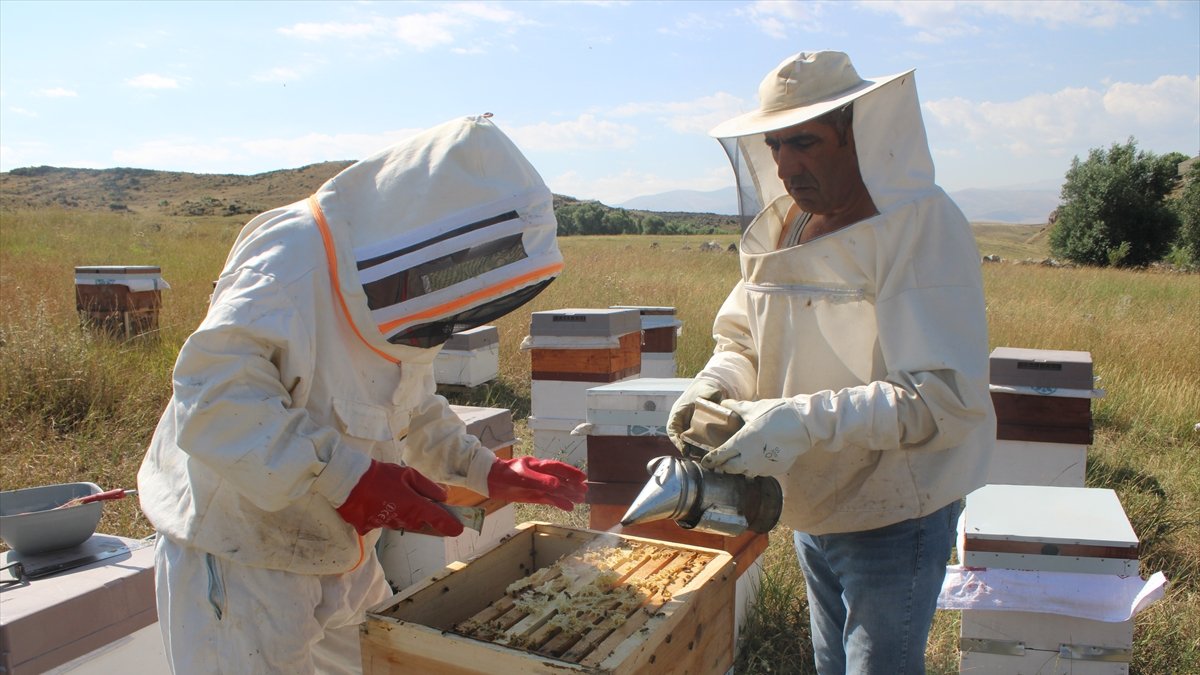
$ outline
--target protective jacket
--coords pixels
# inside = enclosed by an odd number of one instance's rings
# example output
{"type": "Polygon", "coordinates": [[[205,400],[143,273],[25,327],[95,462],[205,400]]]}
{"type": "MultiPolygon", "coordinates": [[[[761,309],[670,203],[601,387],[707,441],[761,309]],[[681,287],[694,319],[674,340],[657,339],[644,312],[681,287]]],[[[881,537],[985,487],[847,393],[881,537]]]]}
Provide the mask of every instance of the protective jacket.
{"type": "Polygon", "coordinates": [[[720,309],[714,324],[715,352],[699,376],[715,379],[732,399],[790,398],[801,411],[808,446],[782,478],[785,495],[783,524],[813,534],[867,530],[929,514],[982,485],[995,435],[995,421],[988,390],[988,345],[979,256],[968,221],[934,181],[932,164],[911,71],[854,102],[853,123],[861,174],[879,214],[800,245],[780,250],[777,245],[792,200],[786,193],[762,134],[722,140],[739,174],[740,192],[764,206],[745,231],[740,246],[741,278],[720,309]]]}
{"type": "Polygon", "coordinates": [[[181,349],[173,374],[173,395],[159,423],[138,476],[141,506],[159,533],[239,564],[312,574],[342,573],[358,565],[377,532],[363,540],[336,512],[373,459],[410,465],[434,480],[461,485],[484,494],[494,456],[473,437],[436,392],[431,365],[441,343],[453,332],[487,323],[535,296],[561,269],[550,190],[507,137],[483,116],[448,122],[350,166],[322,186],[311,198],[258,215],[241,230],[215,288],[207,316],[181,349]]]}

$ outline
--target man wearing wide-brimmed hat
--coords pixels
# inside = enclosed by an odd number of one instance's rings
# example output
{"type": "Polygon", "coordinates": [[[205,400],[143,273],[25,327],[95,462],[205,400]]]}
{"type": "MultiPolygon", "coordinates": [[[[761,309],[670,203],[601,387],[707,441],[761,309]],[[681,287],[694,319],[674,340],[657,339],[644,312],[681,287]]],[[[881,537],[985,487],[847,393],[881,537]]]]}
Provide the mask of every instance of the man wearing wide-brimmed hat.
{"type": "Polygon", "coordinates": [[[968,221],[936,184],[912,71],[874,79],[861,79],[845,54],[827,51],[792,55],[770,72],[760,85],[760,108],[720,124],[711,133],[723,143],[736,171],[743,215],[753,215],[740,244],[742,277],[717,313],[714,354],[672,410],[669,432],[677,440],[699,398],[717,401],[741,415],[746,426],[702,460],[707,467],[729,473],[778,476],[785,489],[783,524],[795,529],[795,547],[806,578],[816,664],[821,673],[922,673],[924,650],[951,548],[961,497],[982,484],[996,433],[988,388],[988,346],[979,256],[968,221]]]}

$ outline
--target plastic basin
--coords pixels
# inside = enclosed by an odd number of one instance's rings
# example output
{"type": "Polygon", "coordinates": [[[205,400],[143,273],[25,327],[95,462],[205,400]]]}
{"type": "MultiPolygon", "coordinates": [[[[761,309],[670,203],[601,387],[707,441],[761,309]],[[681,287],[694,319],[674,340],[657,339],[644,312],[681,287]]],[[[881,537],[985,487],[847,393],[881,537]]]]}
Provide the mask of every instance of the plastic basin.
{"type": "Polygon", "coordinates": [[[52,485],[0,492],[0,539],[18,554],[31,555],[68,548],[82,543],[93,535],[102,515],[103,502],[96,502],[60,509],[55,508],[72,499],[104,491],[94,483],[80,482],[52,485]]]}

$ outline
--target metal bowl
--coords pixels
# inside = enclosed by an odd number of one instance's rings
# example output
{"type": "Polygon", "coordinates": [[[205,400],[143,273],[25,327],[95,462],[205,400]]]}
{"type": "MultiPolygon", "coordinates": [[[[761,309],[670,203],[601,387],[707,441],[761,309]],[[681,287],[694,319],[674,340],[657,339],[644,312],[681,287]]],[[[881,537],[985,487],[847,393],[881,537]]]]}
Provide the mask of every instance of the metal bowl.
{"type": "Polygon", "coordinates": [[[93,535],[102,515],[103,502],[96,502],[59,509],[55,508],[73,499],[101,492],[101,488],[93,483],[79,482],[29,488],[0,492],[0,539],[18,554],[31,555],[68,548],[82,543],[93,535]]]}

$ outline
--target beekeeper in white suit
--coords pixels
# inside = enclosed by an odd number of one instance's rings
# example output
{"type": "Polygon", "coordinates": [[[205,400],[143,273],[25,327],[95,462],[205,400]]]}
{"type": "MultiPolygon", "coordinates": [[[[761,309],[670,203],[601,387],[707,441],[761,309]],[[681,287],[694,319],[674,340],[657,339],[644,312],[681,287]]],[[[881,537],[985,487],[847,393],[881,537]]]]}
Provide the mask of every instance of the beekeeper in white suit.
{"type": "Polygon", "coordinates": [[[447,497],[438,480],[505,500],[552,504],[568,510],[584,499],[584,474],[569,465],[526,457],[501,461],[475,439],[436,392],[431,365],[439,346],[452,332],[489,323],[537,295],[562,269],[550,191],[512,142],[484,116],[453,120],[354,164],[324,184],[311,198],[261,214],[242,229],[218,281],[206,319],[182,347],[174,372],[173,391],[137,478],[142,507],[158,532],[156,574],[159,619],[172,668],[178,673],[347,673],[361,670],[358,630],[366,609],[391,595],[374,551],[380,528],[429,529],[453,537],[463,526],[437,503],[447,497]]]}
{"type": "Polygon", "coordinates": [[[740,195],[756,214],[739,244],[742,277],[719,310],[714,326],[715,353],[671,411],[669,432],[675,440],[687,427],[697,398],[714,400],[742,415],[746,426],[701,461],[707,467],[728,473],[779,476],[784,489],[783,524],[795,529],[795,545],[806,579],[816,663],[819,673],[923,673],[925,645],[953,541],[961,497],[982,484],[996,429],[988,391],[988,346],[979,257],[968,221],[936,184],[912,71],[875,79],[861,79],[845,54],[827,51],[789,56],[761,82],[759,109],[721,124],[710,133],[722,140],[737,172],[740,195]]]}

